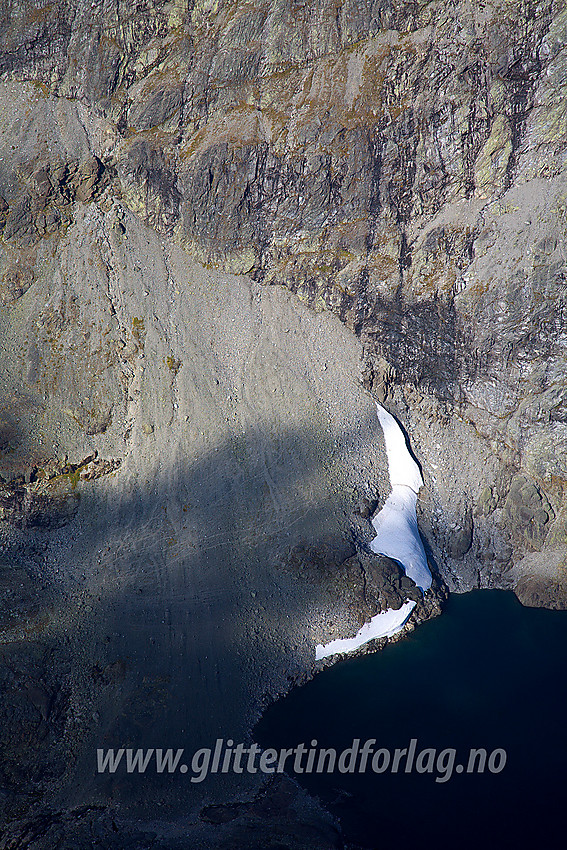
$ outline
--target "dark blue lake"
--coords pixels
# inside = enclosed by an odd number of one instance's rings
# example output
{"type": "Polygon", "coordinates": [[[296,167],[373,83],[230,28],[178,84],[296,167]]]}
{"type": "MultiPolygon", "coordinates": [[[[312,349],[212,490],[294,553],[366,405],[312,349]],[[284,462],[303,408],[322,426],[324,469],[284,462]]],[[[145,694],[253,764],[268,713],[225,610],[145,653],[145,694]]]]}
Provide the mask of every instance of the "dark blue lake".
{"type": "Polygon", "coordinates": [[[567,846],[567,779],[567,612],[524,608],[511,592],[479,591],[451,596],[442,616],[425,624],[403,640],[375,654],[341,661],[269,708],[255,730],[255,738],[263,747],[288,748],[317,741],[317,748],[334,748],[338,753],[352,746],[353,740],[374,741],[373,750],[383,749],[375,764],[383,773],[374,773],[370,755],[364,773],[359,772],[360,756],[354,772],[290,773],[340,818],[347,840],[362,847],[509,848],[567,846]],[[407,758],[401,755],[397,774],[392,771],[394,751],[407,749],[414,738],[412,770],[406,774],[407,758]],[[482,752],[474,759],[472,772],[468,772],[470,749],[487,751],[483,772],[479,772],[482,752]],[[455,755],[440,753],[455,749],[455,755]]]}

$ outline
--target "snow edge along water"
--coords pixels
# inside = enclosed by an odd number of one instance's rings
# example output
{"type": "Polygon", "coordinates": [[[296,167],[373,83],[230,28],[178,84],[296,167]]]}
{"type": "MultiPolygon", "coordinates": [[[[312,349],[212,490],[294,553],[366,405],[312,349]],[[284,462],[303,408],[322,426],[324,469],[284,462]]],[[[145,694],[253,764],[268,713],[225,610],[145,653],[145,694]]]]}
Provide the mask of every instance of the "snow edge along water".
{"type": "MultiPolygon", "coordinates": [[[[424,485],[419,467],[409,451],[404,434],[395,418],[376,401],[378,418],[383,431],[387,454],[389,474],[392,491],[381,510],[373,518],[371,522],[377,534],[369,544],[373,552],[389,557],[400,563],[405,573],[424,592],[430,588],[432,579],[417,524],[416,508],[418,491],[424,485]]],[[[399,609],[389,609],[378,614],[362,626],[354,638],[336,639],[324,645],[316,645],[316,661],[335,654],[352,652],[371,640],[383,637],[389,637],[401,630],[409,618],[416,603],[408,599],[399,609]]]]}

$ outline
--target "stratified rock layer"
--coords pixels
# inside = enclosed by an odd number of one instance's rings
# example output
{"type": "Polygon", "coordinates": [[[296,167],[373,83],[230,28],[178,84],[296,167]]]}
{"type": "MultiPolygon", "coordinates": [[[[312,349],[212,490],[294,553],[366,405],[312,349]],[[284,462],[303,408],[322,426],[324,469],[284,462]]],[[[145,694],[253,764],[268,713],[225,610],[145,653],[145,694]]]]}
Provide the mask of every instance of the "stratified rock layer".
{"type": "MultiPolygon", "coordinates": [[[[264,701],[313,670],[314,645],[357,630],[368,618],[412,594],[394,564],[369,556],[370,518],[388,493],[384,448],[364,384],[406,427],[425,479],[417,514],[438,584],[413,621],[437,611],[442,588],[510,587],[528,604],[567,607],[567,365],[565,117],[567,14],[561,2],[315,2],[109,2],[20,0],[0,9],[0,527],[3,549],[1,626],[11,662],[5,678],[6,817],[24,816],[38,789],[49,807],[113,800],[129,810],[162,801],[177,812],[187,789],[85,781],[97,742],[141,746],[155,734],[205,747],[215,735],[244,737],[264,701]]],[[[191,791],[195,809],[238,792],[220,787],[191,791]]]]}

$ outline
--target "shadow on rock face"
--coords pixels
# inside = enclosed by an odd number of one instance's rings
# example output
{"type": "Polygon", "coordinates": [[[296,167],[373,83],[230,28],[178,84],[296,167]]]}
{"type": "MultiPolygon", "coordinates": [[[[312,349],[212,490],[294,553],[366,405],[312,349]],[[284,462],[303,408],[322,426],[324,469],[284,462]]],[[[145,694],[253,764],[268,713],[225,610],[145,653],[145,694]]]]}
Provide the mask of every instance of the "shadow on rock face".
{"type": "Polygon", "coordinates": [[[12,415],[7,410],[0,410],[0,452],[6,452],[19,443],[21,439],[18,428],[12,415]]]}
{"type": "Polygon", "coordinates": [[[459,400],[460,394],[459,385],[464,374],[472,368],[467,360],[469,348],[464,330],[461,326],[453,304],[437,300],[412,303],[378,301],[362,335],[372,360],[381,355],[385,357],[397,380],[416,385],[428,390],[441,400],[459,400]]]}
{"type": "MultiPolygon", "coordinates": [[[[315,643],[325,627],[331,600],[335,617],[355,620],[363,603],[346,581],[342,599],[333,601],[318,581],[325,564],[304,573],[301,545],[336,564],[352,555],[344,509],[350,496],[333,492],[321,470],[319,436],[290,429],[268,440],[265,433],[254,429],[226,441],[196,460],[157,466],[143,485],[121,470],[98,482],[78,481],[79,512],[61,528],[30,527],[28,538],[15,540],[8,554],[13,563],[27,564],[33,604],[22,613],[30,628],[3,623],[2,779],[5,819],[20,818],[39,796],[46,807],[103,806],[143,820],[172,818],[258,791],[258,776],[211,775],[201,784],[190,783],[192,773],[128,772],[123,764],[113,773],[97,773],[97,748],[184,748],[187,763],[198,748],[213,747],[217,738],[246,742],[263,703],[286,690],[313,667],[315,643]]],[[[338,434],[340,443],[353,438],[353,434],[338,434]]],[[[301,843],[292,846],[336,846],[301,843]]]]}

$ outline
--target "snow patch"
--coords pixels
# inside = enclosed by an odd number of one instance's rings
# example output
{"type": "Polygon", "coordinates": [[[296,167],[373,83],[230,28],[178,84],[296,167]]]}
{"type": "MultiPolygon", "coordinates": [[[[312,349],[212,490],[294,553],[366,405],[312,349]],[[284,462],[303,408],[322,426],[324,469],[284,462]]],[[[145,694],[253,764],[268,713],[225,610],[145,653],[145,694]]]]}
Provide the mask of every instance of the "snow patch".
{"type": "Polygon", "coordinates": [[[383,637],[390,637],[399,631],[407,621],[416,603],[412,601],[406,601],[399,610],[389,609],[376,615],[358,631],[354,638],[346,639],[336,639],[325,645],[317,644],[316,649],[316,661],[335,654],[352,652],[371,640],[383,637]]]}
{"type": "Polygon", "coordinates": [[[375,553],[387,556],[399,562],[403,568],[406,575],[413,580],[424,592],[432,585],[432,579],[417,524],[416,509],[417,495],[409,486],[394,485],[391,493],[383,507],[371,521],[377,535],[370,543],[371,550],[375,553]]]}
{"type": "Polygon", "coordinates": [[[371,521],[377,534],[370,544],[371,550],[377,554],[382,554],[399,562],[407,575],[424,592],[431,587],[432,578],[418,528],[416,515],[417,493],[424,483],[418,465],[411,455],[403,433],[395,418],[378,403],[376,403],[378,417],[384,434],[392,492],[381,509],[371,521]]]}
{"type": "MultiPolygon", "coordinates": [[[[371,551],[391,558],[400,563],[406,574],[424,592],[430,588],[432,579],[417,524],[416,507],[418,490],[424,485],[419,467],[410,452],[404,435],[395,418],[377,402],[377,413],[384,435],[392,491],[381,510],[375,515],[372,522],[376,535],[370,544],[371,551]]],[[[354,638],[334,640],[325,645],[317,644],[316,649],[316,660],[340,653],[350,653],[371,640],[382,637],[390,637],[402,629],[416,604],[414,600],[407,600],[399,610],[389,609],[376,615],[360,629],[354,638]]]]}
{"type": "Polygon", "coordinates": [[[409,451],[404,434],[395,418],[378,403],[376,403],[378,417],[384,434],[391,486],[401,485],[411,488],[416,494],[423,485],[423,481],[419,467],[409,451]]]}

